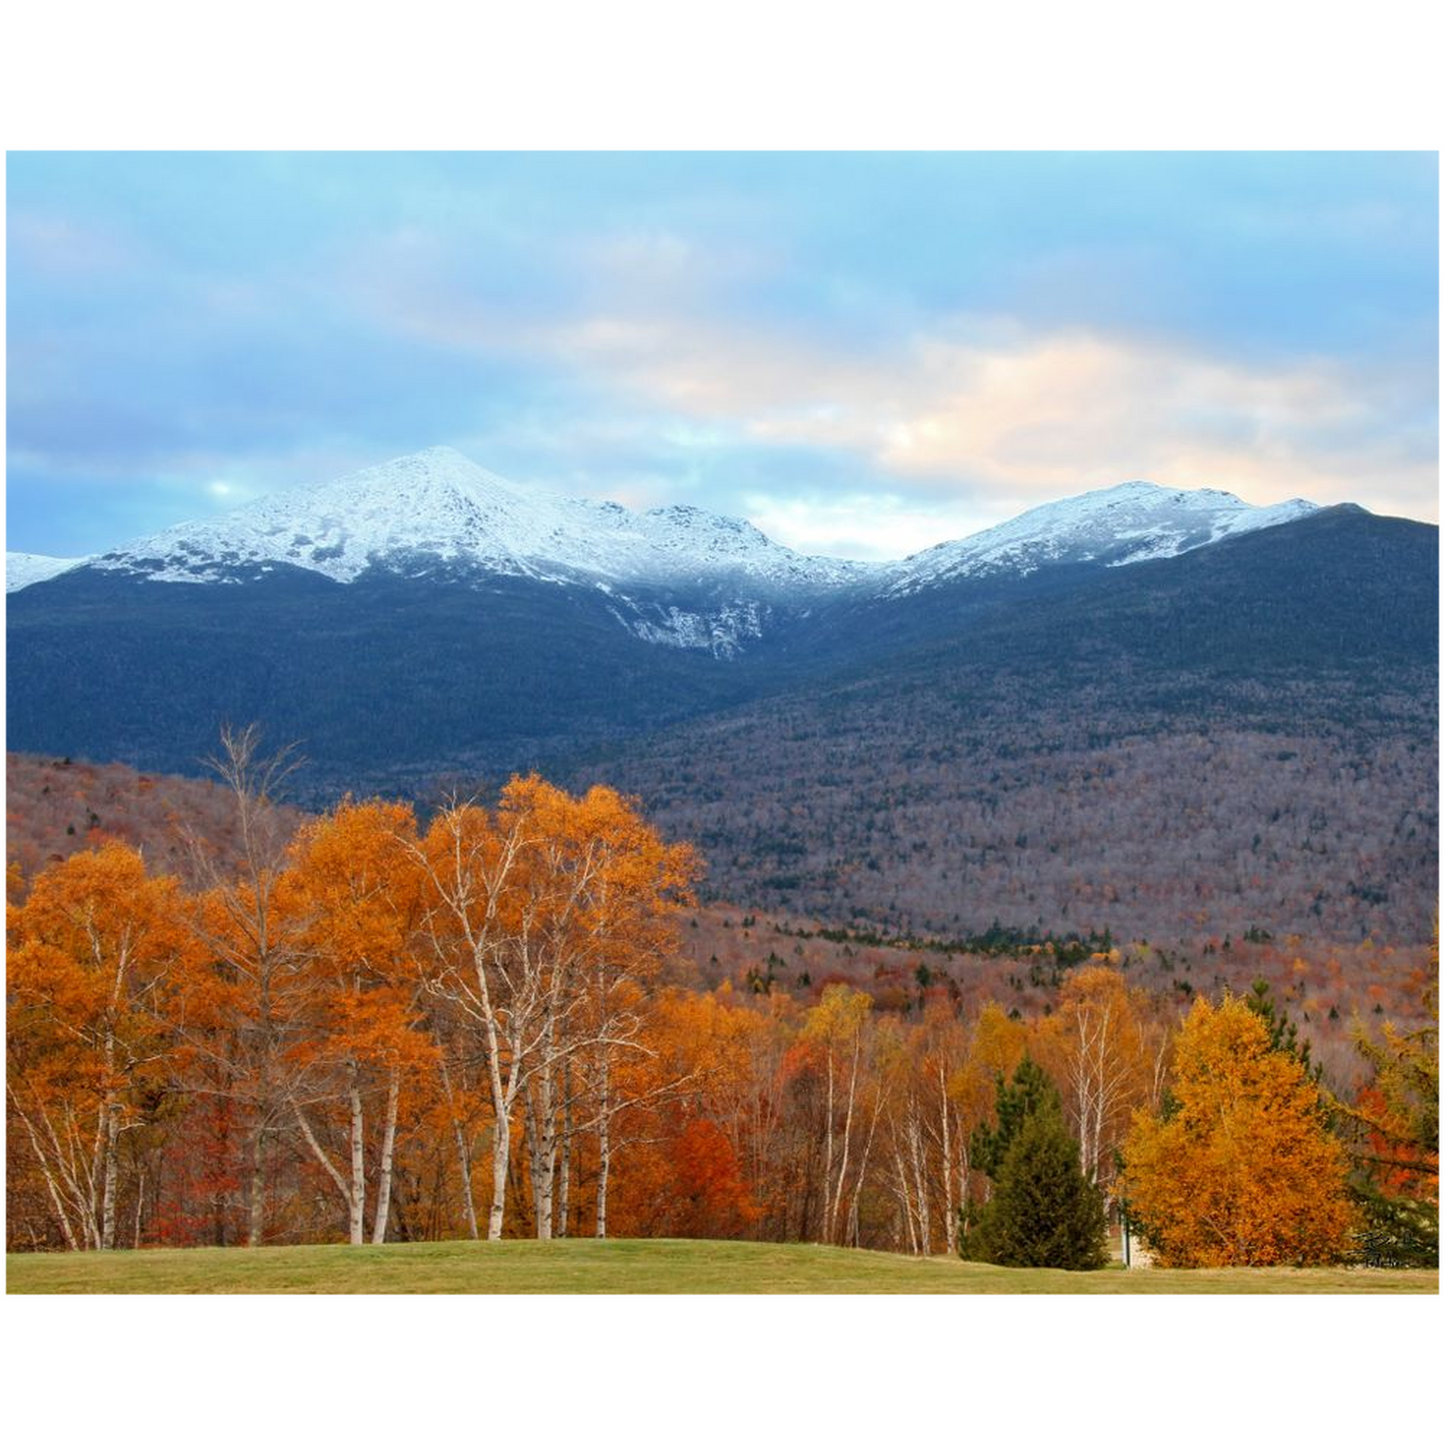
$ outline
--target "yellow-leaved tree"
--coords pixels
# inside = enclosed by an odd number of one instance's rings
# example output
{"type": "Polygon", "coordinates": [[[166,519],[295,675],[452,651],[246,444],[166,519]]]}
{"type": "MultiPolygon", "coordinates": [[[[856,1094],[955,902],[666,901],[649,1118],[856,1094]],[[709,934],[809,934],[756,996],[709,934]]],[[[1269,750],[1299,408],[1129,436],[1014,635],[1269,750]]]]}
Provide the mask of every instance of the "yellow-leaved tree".
{"type": "Polygon", "coordinates": [[[1335,1261],[1347,1254],[1357,1221],[1345,1187],[1349,1160],[1323,1121],[1317,1089],[1295,1057],[1271,1048],[1267,1025],[1239,999],[1227,996],[1217,1008],[1200,998],[1185,1021],[1178,1039],[1172,1096],[1161,1116],[1137,1112],[1123,1151],[1123,1168],[1116,1189],[1160,1264],[1187,1267],[1314,1265],[1335,1261]]]}

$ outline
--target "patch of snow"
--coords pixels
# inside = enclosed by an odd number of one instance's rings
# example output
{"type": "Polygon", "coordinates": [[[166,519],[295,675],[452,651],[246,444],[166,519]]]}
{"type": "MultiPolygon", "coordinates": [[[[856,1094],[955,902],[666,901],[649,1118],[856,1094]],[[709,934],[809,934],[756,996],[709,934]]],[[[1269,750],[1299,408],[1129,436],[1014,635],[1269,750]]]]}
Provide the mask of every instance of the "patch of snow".
{"type": "Polygon", "coordinates": [[[614,615],[637,636],[647,642],[687,649],[708,651],[717,658],[730,659],[740,655],[745,642],[763,637],[767,609],[755,602],[741,601],[722,605],[714,611],[706,613],[690,612],[674,606],[645,609],[651,615],[643,615],[629,623],[614,611],[614,615]]]}
{"type": "Polygon", "coordinates": [[[8,594],[71,570],[88,562],[90,558],[62,558],[19,552],[6,552],[5,557],[5,590],[8,594]]]}

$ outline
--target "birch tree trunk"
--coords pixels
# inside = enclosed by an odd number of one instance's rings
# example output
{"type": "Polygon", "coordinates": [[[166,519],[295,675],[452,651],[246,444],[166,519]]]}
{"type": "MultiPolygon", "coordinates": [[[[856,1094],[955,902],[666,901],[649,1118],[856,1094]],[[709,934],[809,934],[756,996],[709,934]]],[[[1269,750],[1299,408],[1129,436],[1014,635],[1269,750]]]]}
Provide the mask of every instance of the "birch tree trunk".
{"type": "Polygon", "coordinates": [[[551,1239],[553,1227],[553,1197],[557,1155],[556,1125],[550,1063],[539,1069],[528,1095],[526,1120],[532,1185],[535,1236],[540,1240],[551,1239]]]}
{"type": "Polygon", "coordinates": [[[496,1241],[502,1237],[504,1219],[510,1143],[510,1131],[505,1121],[499,1120],[494,1134],[493,1153],[493,1193],[489,1214],[488,1241],[496,1241]]]}
{"type": "Polygon", "coordinates": [[[480,1235],[474,1197],[470,1150],[466,1143],[460,1120],[454,1116],[452,1121],[463,1187],[465,1211],[470,1237],[474,1240],[479,1239],[480,1235]]]}
{"type": "Polygon", "coordinates": [[[456,1102],[444,1054],[440,1065],[443,1084],[448,1100],[463,1189],[465,1211],[470,1237],[474,1240],[479,1239],[479,1229],[475,1203],[471,1164],[471,1151],[466,1139],[456,1108],[456,1102]]]}
{"type": "MultiPolygon", "coordinates": [[[[390,1073],[386,1118],[384,1129],[372,1239],[373,1244],[384,1244],[389,1220],[396,1125],[399,1107],[400,1071],[394,1067],[390,1073]]],[[[475,1220],[473,1216],[472,1233],[475,1238],[475,1220]]],[[[470,1191],[468,1178],[468,1197],[470,1191]]]]}
{"type": "Polygon", "coordinates": [[[105,1117],[106,1137],[102,1213],[102,1224],[100,1248],[113,1251],[115,1245],[116,1229],[118,1154],[117,1146],[119,1129],[120,1102],[108,1093],[105,1105],[105,1117]]]}
{"type": "Polygon", "coordinates": [[[496,1241],[502,1238],[504,1224],[511,1142],[511,1102],[508,1092],[501,1084],[499,1070],[494,1077],[495,1121],[493,1135],[493,1192],[489,1212],[488,1241],[496,1241]]]}
{"type": "Polygon", "coordinates": [[[570,1066],[564,1065],[563,1080],[563,1122],[560,1145],[560,1173],[557,1233],[557,1238],[567,1238],[569,1230],[569,1203],[571,1160],[572,1112],[571,1077],[570,1066]]]}
{"type": "Polygon", "coordinates": [[[610,1124],[610,1082],[608,1057],[605,1045],[602,1050],[599,1076],[601,1105],[598,1119],[599,1161],[596,1214],[596,1238],[606,1239],[607,1217],[607,1195],[611,1161],[610,1124]]]}
{"type": "Polygon", "coordinates": [[[920,1253],[926,1255],[931,1253],[931,1221],[928,1197],[927,1173],[923,1156],[926,1149],[916,1112],[911,1104],[910,1109],[910,1149],[917,1195],[919,1215],[920,1253]]]}
{"type": "Polygon", "coordinates": [[[349,1066],[350,1080],[349,1088],[350,1114],[350,1179],[348,1192],[349,1240],[354,1246],[364,1243],[365,1172],[364,1165],[364,1118],[362,1098],[357,1080],[357,1067],[354,1062],[349,1066]]]}
{"type": "Polygon", "coordinates": [[[87,1232],[92,1248],[101,1248],[103,1239],[101,1228],[102,1214],[102,1186],[105,1169],[105,1138],[108,1107],[103,1103],[97,1114],[94,1141],[92,1149],[88,1183],[89,1201],[87,1232]]]}
{"type": "Polygon", "coordinates": [[[849,1159],[850,1144],[861,1046],[861,1029],[855,1038],[854,1051],[851,1069],[839,1174],[835,1191],[828,1231],[832,1237],[837,1238],[837,1215],[842,1200],[849,1159]]]}
{"type": "Polygon", "coordinates": [[[943,1062],[940,1057],[937,1066],[937,1074],[939,1086],[942,1158],[944,1190],[945,1241],[948,1253],[952,1256],[957,1251],[957,1212],[954,1201],[954,1173],[950,1126],[950,1113],[943,1062]]]}
{"type": "Polygon", "coordinates": [[[830,1213],[830,1203],[833,1186],[833,1137],[834,1087],[832,1046],[830,1042],[827,1057],[826,1149],[819,1233],[820,1242],[829,1243],[830,1213]]]}
{"type": "Polygon", "coordinates": [[[907,1231],[909,1252],[918,1253],[913,1206],[901,1150],[895,1143],[894,1154],[895,1169],[898,1177],[898,1194],[907,1231]]]}

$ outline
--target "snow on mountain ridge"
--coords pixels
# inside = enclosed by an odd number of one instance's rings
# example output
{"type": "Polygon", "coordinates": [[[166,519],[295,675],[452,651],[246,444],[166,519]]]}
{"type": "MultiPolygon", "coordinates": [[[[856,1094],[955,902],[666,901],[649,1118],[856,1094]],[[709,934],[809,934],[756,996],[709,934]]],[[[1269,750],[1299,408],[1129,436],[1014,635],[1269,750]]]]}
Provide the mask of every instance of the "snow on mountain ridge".
{"type": "MultiPolygon", "coordinates": [[[[730,655],[771,625],[771,607],[845,589],[860,597],[896,598],[952,581],[996,575],[1026,575],[1046,565],[1090,563],[1110,567],[1182,553],[1240,533],[1291,521],[1317,509],[1303,499],[1257,508],[1218,488],[1184,491],[1137,480],[1044,504],[996,526],[893,562],[878,564],[802,555],[775,543],[750,522],[679,503],[636,512],[622,505],[553,494],[509,481],[440,446],[340,478],[264,497],[221,516],[176,526],[88,562],[160,582],[239,582],[285,564],[350,584],[374,566],[413,577],[444,570],[519,577],[602,589],[621,623],[646,640],[730,655]]],[[[65,568],[61,559],[40,559],[55,564],[51,572],[17,570],[6,586],[15,589],[65,568]]]]}
{"type": "Polygon", "coordinates": [[[558,495],[512,483],[444,446],[410,455],[334,480],[272,494],[215,518],[182,524],[95,558],[64,559],[8,554],[7,592],[83,565],[127,573],[151,582],[240,584],[287,565],[350,584],[374,568],[405,576],[510,576],[602,591],[617,623],[645,642],[733,657],[793,616],[806,616],[821,593],[887,601],[953,581],[989,576],[1021,576],[1056,563],[1113,566],[1172,556],[1237,534],[1293,520],[1317,509],[1304,500],[1257,508],[1220,489],[1181,491],[1136,481],[1044,504],[992,528],[882,565],[802,555],[772,541],[752,523],[680,503],[637,512],[619,504],[558,495]]]}
{"type": "Polygon", "coordinates": [[[5,590],[7,594],[69,571],[90,561],[89,557],[71,558],[60,558],[37,554],[7,551],[5,555],[5,590]]]}
{"type": "Polygon", "coordinates": [[[451,448],[434,448],[341,478],[265,497],[217,518],[176,526],[105,555],[96,565],[145,574],[154,581],[226,581],[235,568],[289,563],[349,583],[376,563],[395,565],[412,557],[475,565],[492,572],[560,581],[602,578],[622,583],[732,573],[782,585],[835,585],[861,574],[861,564],[801,556],[769,540],[749,523],[680,505],[638,513],[617,504],[568,497],[519,486],[479,467],[451,448]]]}
{"type": "Polygon", "coordinates": [[[1317,510],[1316,504],[1300,499],[1258,508],[1221,489],[1178,490],[1142,481],[1132,481],[1037,506],[1010,520],[958,541],[946,542],[884,567],[883,596],[901,596],[938,583],[1008,572],[1023,576],[1047,564],[1091,562],[1111,566],[1174,556],[1231,536],[1291,521],[1317,510]]]}

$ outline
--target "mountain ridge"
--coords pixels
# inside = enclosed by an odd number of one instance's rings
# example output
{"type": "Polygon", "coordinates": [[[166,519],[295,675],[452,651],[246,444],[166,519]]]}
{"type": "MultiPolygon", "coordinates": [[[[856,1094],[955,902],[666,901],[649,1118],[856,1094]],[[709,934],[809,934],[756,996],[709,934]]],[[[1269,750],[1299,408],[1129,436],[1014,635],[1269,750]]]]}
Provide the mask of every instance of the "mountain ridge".
{"type": "Polygon", "coordinates": [[[5,590],[7,594],[20,590],[91,562],[91,557],[65,558],[30,553],[7,551],[5,555],[5,590]]]}
{"type": "Polygon", "coordinates": [[[593,586],[698,584],[725,579],[775,596],[854,589],[889,597],[961,578],[1003,573],[1022,575],[1048,564],[1083,563],[1117,566],[1146,558],[1172,555],[1256,528],[1282,524],[1318,508],[1303,498],[1260,508],[1218,489],[1181,490],[1136,480],[1043,504],[995,526],[891,561],[869,563],[797,552],[773,541],[750,522],[682,503],[636,511],[613,502],[572,497],[523,486],[489,472],[450,447],[433,447],[339,478],[264,496],[217,517],[180,524],[87,559],[40,559],[18,554],[8,586],[17,590],[73,566],[91,566],[166,583],[242,582],[285,563],[349,584],[377,565],[415,576],[438,564],[500,575],[593,586]]]}

